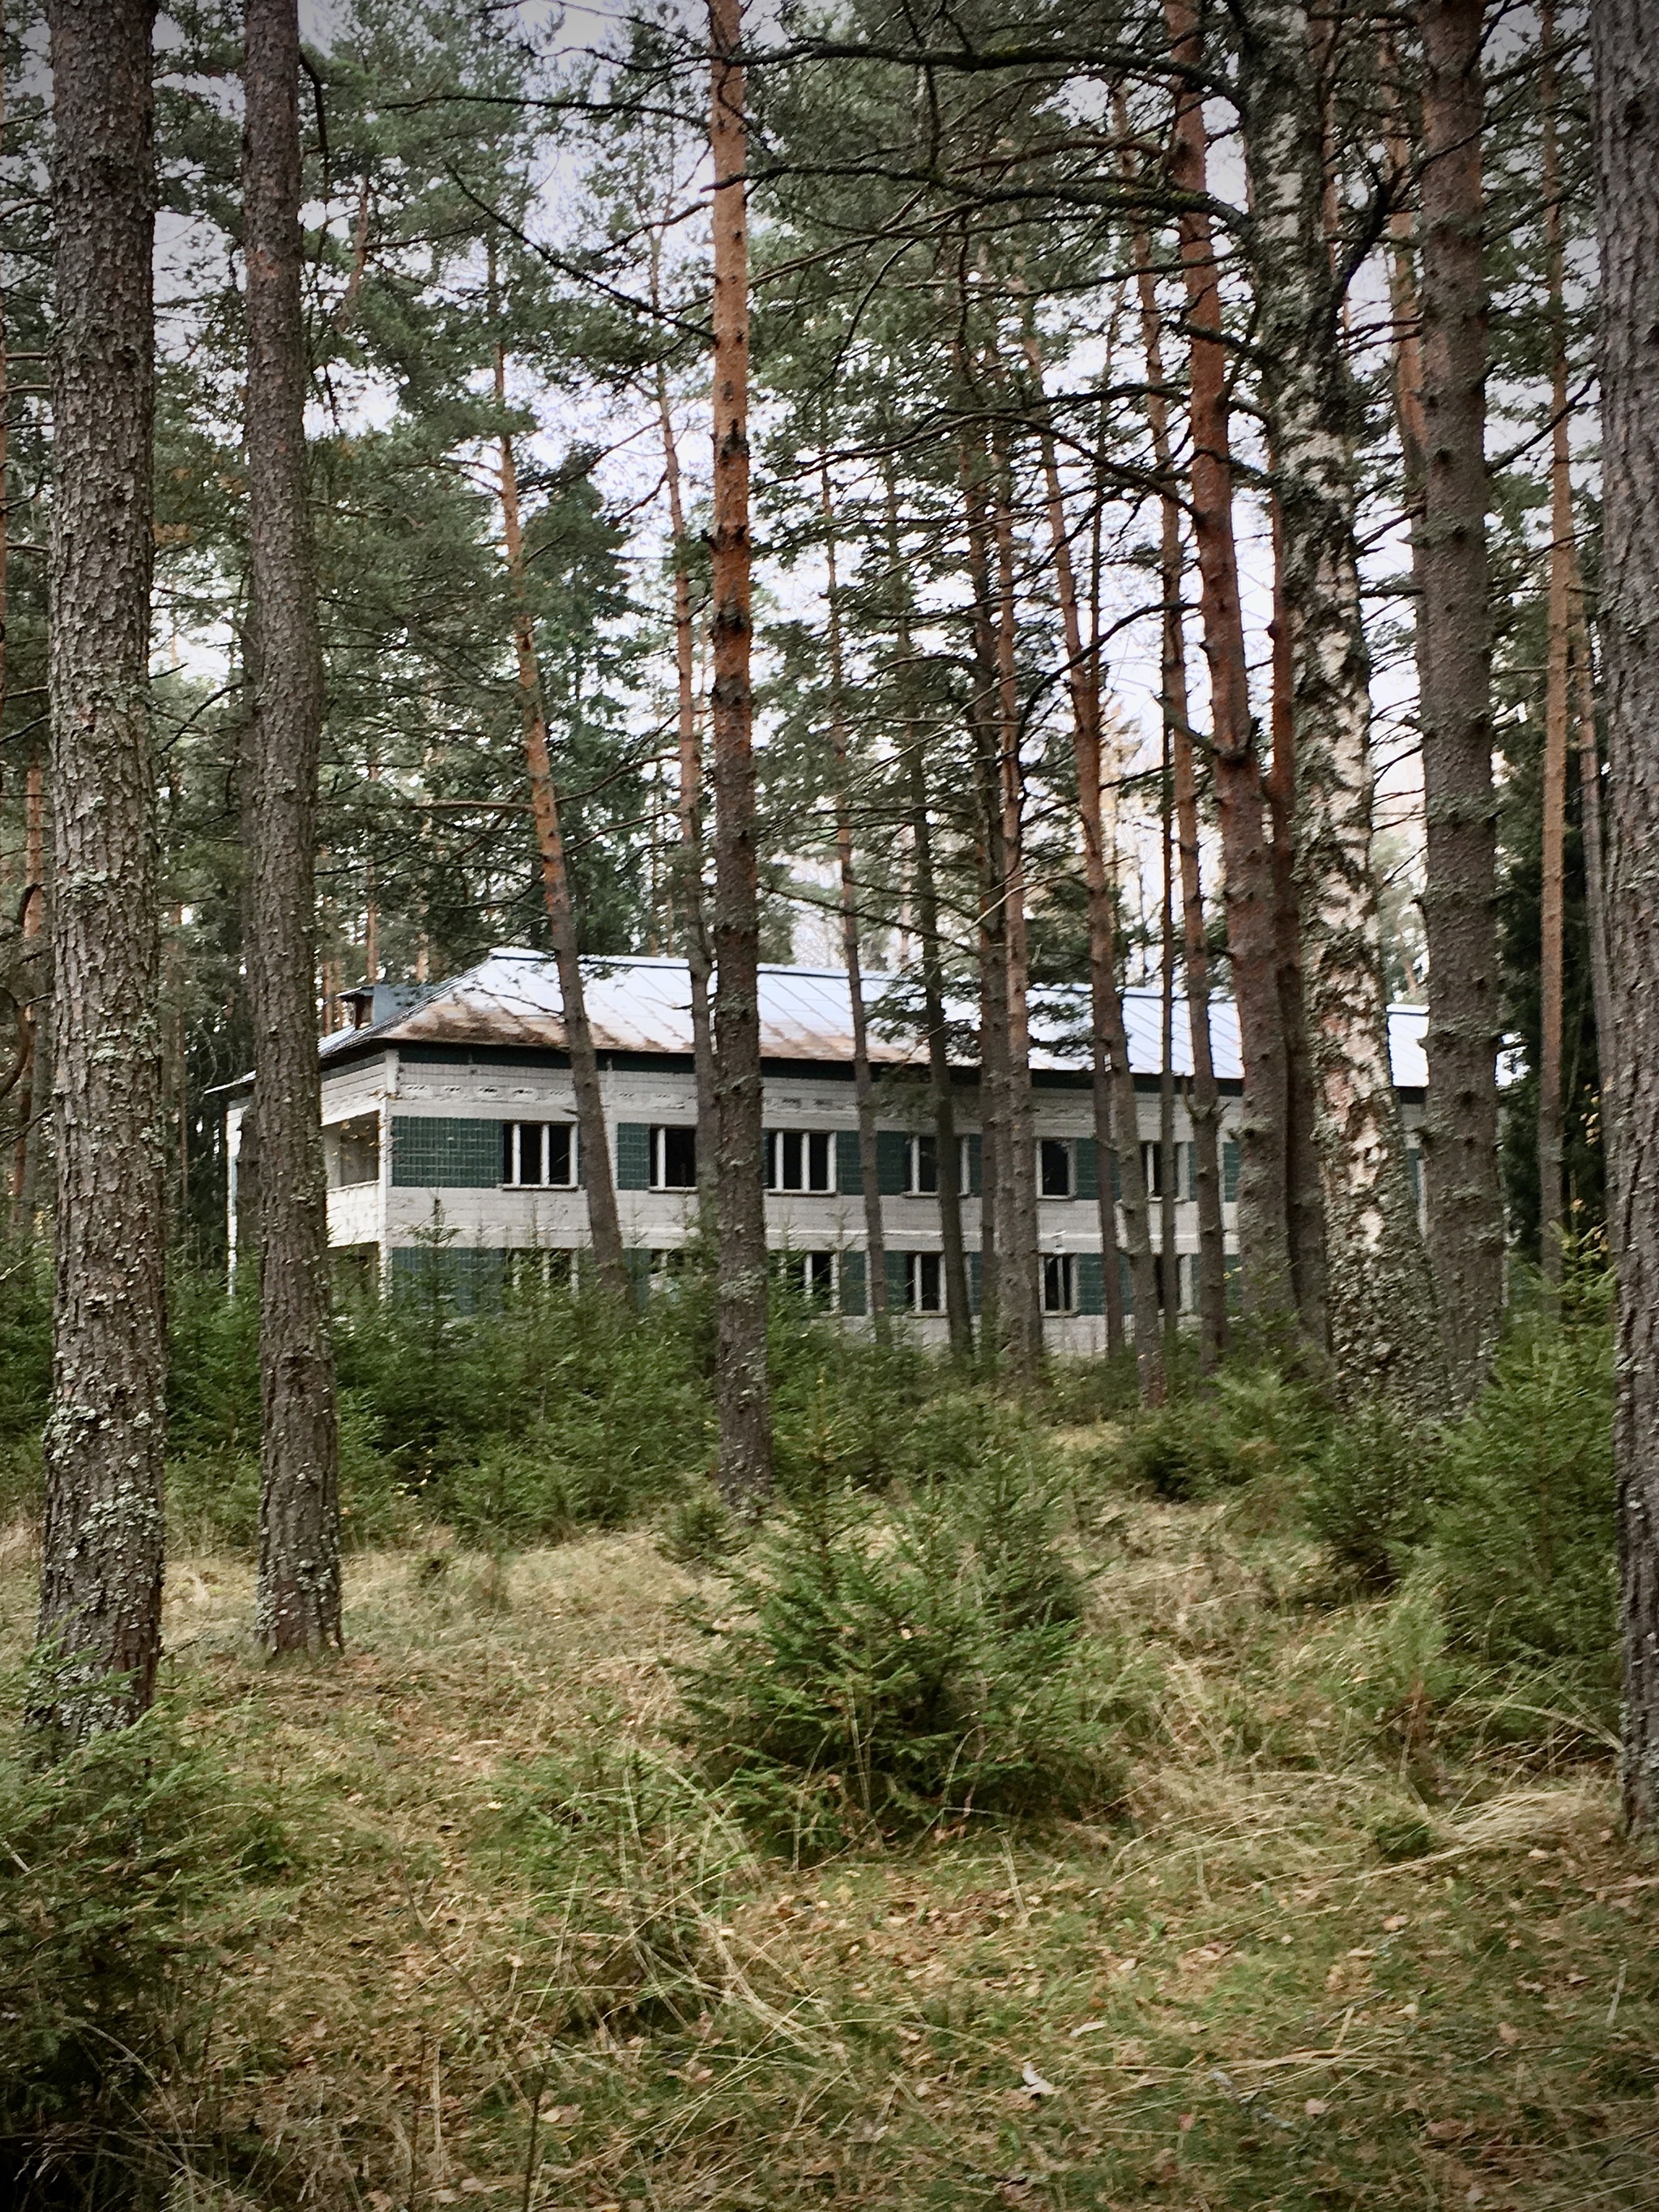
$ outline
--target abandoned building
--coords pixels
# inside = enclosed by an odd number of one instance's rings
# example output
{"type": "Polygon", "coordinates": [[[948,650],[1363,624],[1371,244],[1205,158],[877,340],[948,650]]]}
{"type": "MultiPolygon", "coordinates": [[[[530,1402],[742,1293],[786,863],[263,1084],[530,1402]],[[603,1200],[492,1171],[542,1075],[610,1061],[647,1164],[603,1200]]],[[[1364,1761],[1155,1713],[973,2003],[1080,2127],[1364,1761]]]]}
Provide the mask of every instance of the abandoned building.
{"type": "MultiPolygon", "coordinates": [[[[357,1023],[321,1041],[330,1243],[340,1266],[381,1285],[437,1278],[462,1306],[489,1297],[514,1267],[568,1268],[587,1240],[586,1211],[557,974],[550,956],[506,948],[434,988],[378,986],[346,995],[357,1023]]],[[[759,979],[769,1241],[808,1293],[850,1317],[868,1307],[848,988],[844,972],[769,965],[759,979]]],[[[668,1279],[695,1228],[697,1164],[690,985],[683,961],[633,956],[584,962],[623,1233],[641,1285],[668,1279]]],[[[1033,997],[1031,1066],[1036,1110],[1042,1301],[1052,1347],[1084,1352],[1103,1343],[1103,1288],[1085,994],[1043,991],[1033,997]]],[[[925,1041],[894,977],[868,977],[889,1303],[930,1335],[945,1330],[937,1148],[932,1131],[925,1041]]],[[[1176,1000],[1176,1249],[1158,1260],[1163,1295],[1195,1307],[1198,1228],[1186,1085],[1192,1067],[1184,1003],[1176,1000]]],[[[1148,1187],[1161,1198],[1160,1091],[1161,994],[1132,988],[1124,997],[1148,1187]]],[[[1219,999],[1212,1008],[1212,1045],[1223,1106],[1222,1178],[1228,1251],[1235,1252],[1240,1068],[1235,1009],[1219,999]]],[[[1425,1081],[1422,1009],[1391,1009],[1390,1044],[1414,1179],[1425,1081]]],[[[980,1187],[977,1068],[967,1059],[955,1069],[962,1193],[972,1199],[980,1187]]],[[[231,1249],[235,1249],[236,1166],[246,1086],[229,1102],[231,1249]]],[[[979,1205],[963,1206],[964,1238],[975,1273],[979,1205]]]]}

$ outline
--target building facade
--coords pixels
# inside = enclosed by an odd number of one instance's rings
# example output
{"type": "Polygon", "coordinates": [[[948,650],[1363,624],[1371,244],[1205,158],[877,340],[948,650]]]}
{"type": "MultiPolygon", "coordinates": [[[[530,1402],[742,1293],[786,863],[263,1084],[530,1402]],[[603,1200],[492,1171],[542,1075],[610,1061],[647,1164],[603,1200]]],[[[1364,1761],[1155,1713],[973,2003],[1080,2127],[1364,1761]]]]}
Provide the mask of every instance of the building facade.
{"type": "MultiPolygon", "coordinates": [[[[462,1306],[488,1298],[511,1270],[571,1267],[589,1235],[556,969],[549,957],[509,948],[430,990],[379,988],[354,994],[359,1024],[323,1039],[321,1048],[330,1243],[343,1267],[386,1286],[439,1279],[462,1306]]],[[[843,972],[769,966],[760,971],[768,1242],[810,1294],[849,1318],[868,1311],[849,999],[843,972]]],[[[696,1103],[687,969],[678,961],[626,957],[584,963],[623,1235],[641,1285],[670,1276],[696,1227],[696,1103]]],[[[1058,991],[1034,1000],[1032,1061],[1044,1329],[1055,1351],[1092,1351],[1105,1340],[1098,1190],[1084,997],[1058,991]]],[[[888,1036],[881,994],[892,979],[870,977],[889,1309],[906,1313],[926,1337],[945,1334],[939,1161],[932,1129],[925,1046],[906,1033],[898,1006],[888,1036]]],[[[1175,1245],[1159,1261],[1163,1296],[1196,1307],[1198,1231],[1186,1086],[1191,1070],[1183,1003],[1176,1001],[1175,1245]]],[[[1161,1199],[1159,994],[1129,991],[1125,1003],[1148,1185],[1161,1199]]],[[[1222,1164],[1227,1252],[1235,1255],[1239,1063],[1234,1009],[1218,1000],[1212,1010],[1212,1043],[1223,1101],[1222,1164]]],[[[980,1142],[977,1067],[965,1063],[955,1072],[964,1230],[971,1276],[978,1275],[980,1142]]],[[[1391,1012],[1391,1045],[1413,1164],[1425,1081],[1420,1009],[1391,1012]]],[[[245,1085],[234,1091],[228,1113],[232,1252],[245,1085]]],[[[1153,1241],[1161,1241],[1161,1205],[1153,1204],[1153,1241]]]]}

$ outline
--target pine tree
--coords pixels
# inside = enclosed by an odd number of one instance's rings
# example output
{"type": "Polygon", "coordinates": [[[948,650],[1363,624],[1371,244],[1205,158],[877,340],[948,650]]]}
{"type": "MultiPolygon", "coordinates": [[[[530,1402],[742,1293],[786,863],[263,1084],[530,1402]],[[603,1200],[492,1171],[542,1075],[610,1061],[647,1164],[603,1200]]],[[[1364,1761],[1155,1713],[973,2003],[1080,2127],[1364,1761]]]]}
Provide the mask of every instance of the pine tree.
{"type": "Polygon", "coordinates": [[[71,1739],[132,1719],[152,1698],[161,1641],[166,1369],[156,790],[148,697],[152,523],[154,112],[149,0],[54,0],[48,11],[56,123],[52,188],[56,231],[51,685],[52,816],[58,864],[52,963],[58,1119],[52,1396],[46,1431],[39,1635],[44,1657],[30,1717],[37,1728],[71,1739]]]}

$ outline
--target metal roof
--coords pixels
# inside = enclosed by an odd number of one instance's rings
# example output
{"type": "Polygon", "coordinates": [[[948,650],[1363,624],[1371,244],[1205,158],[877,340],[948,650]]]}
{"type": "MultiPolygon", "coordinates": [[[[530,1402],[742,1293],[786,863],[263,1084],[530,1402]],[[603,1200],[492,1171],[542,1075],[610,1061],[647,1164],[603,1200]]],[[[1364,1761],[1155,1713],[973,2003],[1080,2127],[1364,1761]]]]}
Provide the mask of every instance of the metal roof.
{"type": "MultiPolygon", "coordinates": [[[[364,1028],[337,1032],[321,1041],[324,1066],[370,1042],[562,1050],[567,1044],[556,965],[551,957],[530,949],[506,948],[493,951],[471,969],[422,991],[411,1004],[364,1028]]],[[[589,1021],[597,1050],[632,1054],[690,1056],[692,1048],[689,973],[684,961],[631,956],[583,959],[589,1021]]],[[[853,1055],[850,999],[845,971],[763,964],[759,972],[761,1054],[768,1060],[850,1064],[853,1055]]],[[[1083,1073],[1089,1063],[1089,1006],[1087,987],[1034,990],[1031,1000],[1033,1071],[1083,1073]]],[[[903,1015],[915,994],[902,978],[873,972],[864,978],[871,1018],[870,1056],[877,1066],[899,1066],[925,1063],[926,1044],[904,1033],[903,1015]]],[[[1162,1005],[1158,990],[1141,988],[1123,994],[1132,1070],[1146,1076],[1159,1073],[1162,1005]]],[[[1389,1010],[1394,1080],[1403,1089],[1425,1086],[1425,1009],[1397,1006],[1389,1010]]],[[[1217,1076],[1237,1082],[1242,1075],[1236,1008],[1218,997],[1211,1007],[1212,1046],[1217,1076]]],[[[1191,1038],[1184,996],[1176,995],[1172,1058],[1177,1076],[1192,1073],[1191,1038]]],[[[950,1008],[952,1022],[972,1030],[977,1009],[959,1000],[950,1008]]]]}

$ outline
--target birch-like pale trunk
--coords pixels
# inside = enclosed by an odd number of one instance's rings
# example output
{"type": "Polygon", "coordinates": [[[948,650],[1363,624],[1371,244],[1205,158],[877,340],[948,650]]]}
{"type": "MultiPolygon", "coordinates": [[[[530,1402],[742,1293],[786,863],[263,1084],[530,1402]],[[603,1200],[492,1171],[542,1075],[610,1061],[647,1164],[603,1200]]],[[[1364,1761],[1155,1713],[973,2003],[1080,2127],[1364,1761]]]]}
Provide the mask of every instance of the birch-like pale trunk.
{"type": "Polygon", "coordinates": [[[1339,1388],[1355,1400],[1385,1393],[1427,1419],[1446,1405],[1447,1381],[1391,1073],[1371,840],[1369,657],[1362,617],[1353,523],[1358,408],[1340,333],[1340,305],[1322,217],[1325,175],[1320,114],[1309,78],[1309,16],[1300,0],[1241,0],[1239,94],[1252,204],[1251,235],[1258,305],[1256,349],[1282,522],[1285,614],[1290,628],[1297,763],[1297,851],[1305,994],[1328,1257],[1328,1311],[1339,1388]]]}

